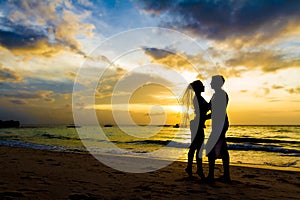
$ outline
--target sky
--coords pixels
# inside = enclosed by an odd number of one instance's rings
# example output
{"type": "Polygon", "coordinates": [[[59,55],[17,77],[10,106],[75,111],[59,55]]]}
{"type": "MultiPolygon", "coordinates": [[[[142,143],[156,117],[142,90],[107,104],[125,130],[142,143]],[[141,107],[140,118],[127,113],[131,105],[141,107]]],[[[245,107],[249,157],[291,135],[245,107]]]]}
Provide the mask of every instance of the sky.
{"type": "Polygon", "coordinates": [[[79,110],[85,123],[89,123],[91,109],[95,110],[97,118],[102,124],[111,124],[120,119],[119,123],[130,123],[132,119],[137,124],[176,124],[180,121],[179,96],[188,83],[196,79],[202,80],[206,88],[204,98],[209,101],[213,93],[210,87],[210,76],[221,73],[226,79],[224,87],[229,96],[228,114],[231,124],[263,125],[268,124],[300,124],[300,1],[286,0],[182,0],[148,1],[120,0],[111,1],[105,0],[65,0],[42,1],[36,0],[0,1],[0,120],[20,120],[22,124],[72,124],[74,109],[79,110]]]}

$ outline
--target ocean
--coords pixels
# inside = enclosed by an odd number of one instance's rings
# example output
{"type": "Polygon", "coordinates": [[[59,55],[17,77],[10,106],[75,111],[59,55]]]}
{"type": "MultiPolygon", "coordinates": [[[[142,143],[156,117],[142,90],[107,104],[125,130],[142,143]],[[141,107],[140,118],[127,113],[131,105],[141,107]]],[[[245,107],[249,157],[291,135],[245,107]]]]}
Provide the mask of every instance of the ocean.
{"type": "MultiPolygon", "coordinates": [[[[99,134],[99,127],[89,126],[83,126],[77,129],[64,126],[26,126],[19,128],[14,128],[0,129],[0,146],[8,146],[65,152],[86,153],[88,148],[91,153],[104,153],[113,155],[117,154],[127,156],[137,155],[142,156],[150,152],[154,152],[163,147],[164,155],[152,158],[156,159],[177,160],[187,162],[187,157],[188,147],[190,143],[190,133],[188,129],[180,129],[171,127],[149,127],[145,126],[133,127],[127,127],[126,133],[116,126],[110,127],[101,127],[103,134],[99,134]],[[136,132],[145,134],[136,137],[136,132]],[[111,143],[116,147],[111,149],[111,143]],[[131,132],[135,134],[125,134],[131,132]]],[[[266,168],[271,168],[300,171],[300,126],[259,126],[231,125],[227,133],[227,140],[229,148],[230,160],[231,165],[242,165],[266,168]]],[[[206,138],[210,132],[209,126],[205,131],[206,138]]],[[[207,157],[204,156],[203,162],[207,162],[207,157]]],[[[221,159],[216,162],[221,164],[221,159]]]]}

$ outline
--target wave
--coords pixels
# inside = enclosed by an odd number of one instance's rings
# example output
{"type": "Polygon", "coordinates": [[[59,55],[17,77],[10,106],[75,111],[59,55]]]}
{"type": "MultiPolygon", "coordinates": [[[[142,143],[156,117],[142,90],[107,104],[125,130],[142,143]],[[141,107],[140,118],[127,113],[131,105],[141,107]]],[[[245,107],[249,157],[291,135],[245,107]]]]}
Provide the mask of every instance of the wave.
{"type": "Polygon", "coordinates": [[[43,150],[52,150],[61,151],[66,150],[66,147],[60,146],[51,145],[37,144],[26,142],[15,140],[0,140],[0,146],[18,147],[25,148],[29,148],[43,150]]]}
{"type": "MultiPolygon", "coordinates": [[[[300,150],[294,149],[290,149],[279,147],[271,146],[257,145],[246,143],[240,144],[242,143],[237,143],[239,144],[229,144],[228,147],[229,150],[246,151],[257,151],[270,152],[287,154],[291,155],[292,154],[295,156],[300,156],[300,150]]],[[[9,146],[16,147],[29,148],[45,150],[52,150],[63,151],[77,149],[77,147],[58,146],[54,145],[38,144],[31,143],[18,140],[0,140],[0,146],[9,146]]],[[[134,145],[147,145],[157,145],[162,147],[183,148],[188,148],[190,144],[188,143],[177,142],[169,140],[141,140],[137,141],[127,141],[123,142],[117,141],[111,141],[111,142],[119,144],[132,144],[132,148],[135,149],[134,145]]],[[[98,140],[98,142],[106,142],[108,141],[102,140],[98,140]]],[[[255,138],[251,138],[252,141],[255,138]]]]}
{"type": "Polygon", "coordinates": [[[277,132],[281,133],[284,132],[282,133],[288,132],[286,133],[294,132],[294,130],[284,129],[279,129],[274,132],[277,132]]]}
{"type": "Polygon", "coordinates": [[[228,147],[229,150],[233,150],[248,151],[252,150],[253,151],[260,151],[271,152],[280,153],[291,154],[295,154],[295,156],[300,156],[300,150],[292,149],[288,149],[279,147],[263,146],[254,145],[246,144],[229,144],[228,147]]]}
{"type": "Polygon", "coordinates": [[[186,148],[190,145],[186,143],[177,142],[170,140],[139,140],[137,141],[130,141],[124,142],[116,141],[112,141],[113,143],[122,144],[133,144],[156,145],[172,147],[179,148],[186,148]]]}
{"type": "Polygon", "coordinates": [[[280,144],[284,143],[295,144],[300,144],[300,142],[299,141],[285,140],[270,139],[256,138],[246,137],[248,138],[244,137],[241,138],[237,137],[227,137],[227,139],[225,139],[229,142],[240,143],[273,143],[277,144],[281,143],[280,144]]]}
{"type": "Polygon", "coordinates": [[[279,164],[268,162],[264,162],[265,165],[273,166],[278,167],[296,167],[299,160],[295,160],[297,161],[290,162],[279,164]]]}
{"type": "MultiPolygon", "coordinates": [[[[227,137],[226,140],[227,142],[238,143],[249,143],[256,144],[260,143],[273,144],[299,144],[300,146],[300,142],[298,141],[286,140],[268,139],[257,138],[245,137],[241,138],[237,137],[227,137]]],[[[171,140],[139,140],[135,141],[124,141],[126,142],[120,141],[113,141],[111,142],[122,144],[126,143],[129,144],[131,143],[136,144],[144,144],[163,145],[167,145],[171,142],[174,143],[178,143],[178,147],[182,146],[185,147],[186,147],[186,143],[175,142],[171,140]]]]}
{"type": "Polygon", "coordinates": [[[38,134],[38,136],[39,136],[50,139],[54,139],[69,140],[80,140],[80,138],[69,137],[60,135],[54,135],[46,133],[42,133],[44,134],[38,134]]]}
{"type": "MultiPolygon", "coordinates": [[[[300,150],[293,149],[289,149],[278,147],[270,146],[256,145],[245,143],[243,144],[229,144],[228,147],[229,150],[251,151],[258,151],[271,152],[289,154],[295,154],[296,156],[300,156],[300,150]]],[[[133,144],[152,145],[157,145],[164,146],[168,145],[168,147],[183,148],[188,148],[190,144],[186,143],[176,142],[169,140],[141,140],[137,141],[131,141],[127,142],[113,141],[112,142],[120,144],[133,144]]],[[[256,138],[250,138],[250,140],[251,141],[256,138]]],[[[259,138],[258,141],[262,141],[259,138]]],[[[245,138],[248,139],[249,139],[249,138],[245,138]]]]}

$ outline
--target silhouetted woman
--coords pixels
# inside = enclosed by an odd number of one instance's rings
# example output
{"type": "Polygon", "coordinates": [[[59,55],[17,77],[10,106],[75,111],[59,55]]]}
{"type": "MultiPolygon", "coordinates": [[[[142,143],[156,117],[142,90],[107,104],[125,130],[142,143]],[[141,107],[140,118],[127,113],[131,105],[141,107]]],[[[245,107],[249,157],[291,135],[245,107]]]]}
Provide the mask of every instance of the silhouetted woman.
{"type": "MultiPolygon", "coordinates": [[[[188,157],[188,163],[186,171],[191,178],[192,174],[192,167],[194,155],[196,150],[197,171],[198,176],[199,175],[201,179],[205,178],[203,171],[202,164],[202,151],[200,151],[204,140],[204,136],[205,120],[207,119],[206,114],[209,108],[209,104],[206,101],[200,94],[206,89],[200,80],[197,80],[190,84],[185,94],[185,99],[184,97],[185,104],[192,104],[194,111],[194,115],[195,115],[194,119],[190,121],[191,139],[191,144],[189,148],[188,157]]],[[[186,109],[186,114],[190,113],[186,109]]]]}

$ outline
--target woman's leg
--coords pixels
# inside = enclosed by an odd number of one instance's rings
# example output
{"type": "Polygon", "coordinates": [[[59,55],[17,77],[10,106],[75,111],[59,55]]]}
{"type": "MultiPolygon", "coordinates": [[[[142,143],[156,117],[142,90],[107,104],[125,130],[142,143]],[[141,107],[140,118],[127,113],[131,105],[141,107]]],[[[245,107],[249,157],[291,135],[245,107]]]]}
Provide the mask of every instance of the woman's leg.
{"type": "Polygon", "coordinates": [[[205,179],[205,176],[203,171],[202,162],[202,156],[200,159],[199,156],[198,152],[199,154],[198,150],[196,154],[197,156],[197,173],[201,179],[205,179]]]}
{"type": "Polygon", "coordinates": [[[197,173],[201,179],[205,179],[205,176],[203,172],[202,161],[202,150],[200,153],[200,150],[204,140],[204,133],[202,129],[202,132],[197,133],[201,136],[199,139],[199,141],[197,145],[196,159],[197,163],[197,173]]]}
{"type": "Polygon", "coordinates": [[[188,164],[186,169],[186,173],[187,172],[189,176],[192,176],[192,167],[194,156],[195,150],[196,150],[193,146],[192,144],[189,149],[188,156],[188,164]]]}

